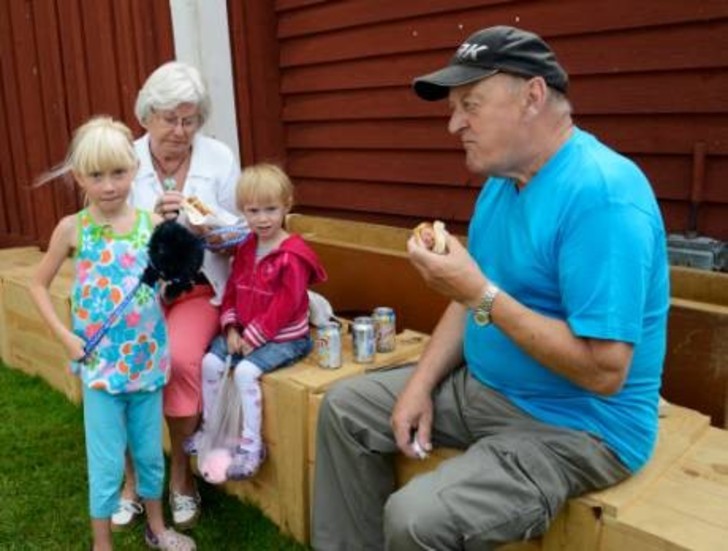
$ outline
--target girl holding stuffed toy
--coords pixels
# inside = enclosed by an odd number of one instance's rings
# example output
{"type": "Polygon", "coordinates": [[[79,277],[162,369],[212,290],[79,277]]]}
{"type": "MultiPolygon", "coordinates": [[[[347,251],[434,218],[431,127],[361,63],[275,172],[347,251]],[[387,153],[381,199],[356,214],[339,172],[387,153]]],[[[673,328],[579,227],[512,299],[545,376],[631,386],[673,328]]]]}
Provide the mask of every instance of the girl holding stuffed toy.
{"type": "Polygon", "coordinates": [[[148,522],[144,539],[151,548],[195,550],[194,540],[165,527],[161,503],[164,474],[162,443],[162,389],[168,380],[169,362],[167,335],[159,302],[153,289],[141,285],[117,319],[108,326],[98,345],[90,353],[88,342],[114,310],[135,288],[147,264],[147,243],[160,217],[129,206],[127,198],[138,164],[129,128],[108,117],[96,117],[76,130],[66,162],[38,180],[42,184],[70,171],[87,198],[86,208],[61,220],[53,232],[48,249],[31,283],[31,294],[42,316],[68,352],[73,372],[79,375],[82,382],[90,509],[94,550],[112,549],[110,518],[117,506],[124,465],[124,451],[129,444],[137,469],[140,494],[145,498],[148,522]],[[57,315],[51,303],[49,288],[62,263],[69,255],[74,258],[76,275],[71,294],[72,328],[67,328],[57,315]]]}
{"type": "MultiPolygon", "coordinates": [[[[312,347],[308,323],[309,300],[307,290],[309,285],[326,280],[326,275],[316,255],[298,235],[288,234],[283,227],[284,220],[293,203],[293,189],[290,179],[280,168],[268,163],[245,168],[237,184],[236,195],[237,206],[243,213],[252,232],[251,237],[237,247],[223,299],[220,319],[223,333],[214,340],[202,363],[203,419],[208,418],[224,373],[226,355],[232,354],[234,381],[242,404],[243,424],[240,440],[226,474],[229,479],[237,480],[251,477],[257,472],[266,454],[261,435],[262,413],[262,394],[259,380],[261,375],[289,364],[308,354],[312,347]]],[[[194,442],[202,441],[199,432],[194,442]]]]}

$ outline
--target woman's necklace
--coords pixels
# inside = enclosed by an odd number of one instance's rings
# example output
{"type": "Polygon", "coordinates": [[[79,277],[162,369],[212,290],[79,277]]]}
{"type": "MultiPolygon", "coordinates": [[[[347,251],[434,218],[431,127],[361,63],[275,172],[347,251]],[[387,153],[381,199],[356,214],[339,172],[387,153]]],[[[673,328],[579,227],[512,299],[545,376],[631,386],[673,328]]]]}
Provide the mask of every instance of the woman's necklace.
{"type": "Polygon", "coordinates": [[[163,164],[152,151],[150,146],[150,153],[155,167],[162,176],[162,186],[167,191],[174,190],[177,188],[176,175],[187,161],[190,157],[190,153],[184,155],[172,170],[165,170],[163,164]]]}

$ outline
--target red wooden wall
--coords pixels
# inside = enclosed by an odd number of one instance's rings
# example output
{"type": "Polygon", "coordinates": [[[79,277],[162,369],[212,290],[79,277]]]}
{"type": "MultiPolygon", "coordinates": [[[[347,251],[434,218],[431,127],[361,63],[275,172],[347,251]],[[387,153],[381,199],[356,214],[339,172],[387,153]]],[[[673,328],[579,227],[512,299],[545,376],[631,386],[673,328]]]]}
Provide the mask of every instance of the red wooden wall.
{"type": "MultiPolygon", "coordinates": [[[[228,0],[241,152],[245,164],[263,159],[284,162],[297,183],[299,211],[408,226],[423,218],[443,218],[462,231],[482,182],[465,171],[459,144],[446,133],[446,104],[421,102],[409,90],[410,79],[441,65],[466,35],[483,26],[505,23],[520,25],[542,34],[552,45],[572,77],[571,95],[578,123],[637,161],[651,178],[671,231],[687,229],[691,201],[698,206],[697,229],[703,234],[728,240],[728,2],[724,0],[593,0],[272,0],[258,1],[228,0]]],[[[58,218],[80,206],[73,185],[57,183],[32,192],[27,186],[34,177],[62,159],[72,130],[94,112],[119,116],[137,130],[132,111],[134,98],[142,81],[158,64],[174,57],[168,0],[5,0],[0,3],[0,247],[46,241],[58,218]]]]}
{"type": "Polygon", "coordinates": [[[653,182],[670,231],[687,230],[691,201],[698,205],[697,228],[701,233],[728,240],[728,3],[724,0],[593,0],[498,1],[494,0],[288,0],[254,3],[229,0],[231,18],[238,21],[232,32],[238,79],[240,126],[250,122],[258,128],[242,140],[246,163],[268,157],[284,159],[298,186],[299,211],[409,225],[422,218],[440,217],[462,228],[469,217],[481,180],[465,171],[459,143],[446,134],[446,104],[419,101],[409,90],[411,78],[441,66],[463,39],[478,28],[496,24],[512,24],[533,30],[547,39],[572,77],[571,94],[577,123],[640,164],[653,182]],[[257,135],[270,142],[265,148],[244,147],[257,135]]]}
{"type": "Polygon", "coordinates": [[[173,58],[173,44],[168,0],[3,0],[0,4],[0,247],[46,242],[59,217],[79,209],[80,200],[71,182],[56,181],[34,191],[28,187],[35,177],[63,160],[72,131],[93,114],[108,114],[121,119],[138,131],[133,112],[133,106],[139,87],[149,73],[160,63],[173,58]]]}

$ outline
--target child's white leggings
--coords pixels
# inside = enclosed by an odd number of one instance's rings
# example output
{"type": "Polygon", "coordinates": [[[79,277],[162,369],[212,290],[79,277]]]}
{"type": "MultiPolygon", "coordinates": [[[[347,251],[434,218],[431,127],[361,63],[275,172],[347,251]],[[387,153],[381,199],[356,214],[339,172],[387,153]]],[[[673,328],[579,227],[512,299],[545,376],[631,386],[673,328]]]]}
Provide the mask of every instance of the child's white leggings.
{"type": "MultiPolygon", "coordinates": [[[[260,448],[262,441],[261,435],[262,417],[262,393],[259,379],[263,372],[257,366],[246,360],[242,360],[235,366],[234,375],[234,381],[242,403],[243,415],[242,445],[246,450],[254,451],[260,448]]],[[[203,422],[210,418],[219,390],[225,370],[225,362],[214,354],[209,353],[204,356],[202,363],[203,422]]]]}

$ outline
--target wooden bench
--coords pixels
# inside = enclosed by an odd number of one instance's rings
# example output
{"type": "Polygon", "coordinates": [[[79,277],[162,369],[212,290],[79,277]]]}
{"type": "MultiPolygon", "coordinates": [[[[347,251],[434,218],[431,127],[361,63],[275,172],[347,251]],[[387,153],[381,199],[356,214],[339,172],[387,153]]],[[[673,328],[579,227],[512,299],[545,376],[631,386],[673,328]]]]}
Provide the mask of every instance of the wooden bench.
{"type": "MultiPolygon", "coordinates": [[[[708,427],[708,417],[687,409],[674,407],[673,414],[661,421],[660,440],[655,457],[639,475],[615,488],[570,501],[541,541],[510,545],[511,549],[617,550],[628,549],[717,549],[728,547],[727,510],[728,432],[708,427]]],[[[295,215],[288,219],[289,230],[303,234],[321,256],[329,274],[329,280],[316,288],[331,300],[337,311],[369,311],[375,306],[386,305],[396,308],[399,329],[406,327],[417,331],[401,331],[398,357],[381,357],[377,366],[415,359],[427,339],[423,334],[430,331],[446,302],[427,289],[407,259],[403,248],[410,231],[405,229],[295,215]]],[[[225,485],[228,491],[256,503],[284,530],[303,542],[308,541],[312,470],[315,460],[315,420],[324,391],[339,379],[363,372],[365,366],[348,364],[338,370],[327,371],[316,366],[313,358],[264,377],[264,435],[271,448],[269,459],[255,480],[225,485]]],[[[673,290],[683,295],[673,298],[672,324],[676,312],[684,316],[679,335],[671,333],[665,377],[672,401],[680,402],[680,385],[690,385],[719,396],[705,413],[721,418],[726,406],[726,393],[728,309],[702,302],[725,290],[725,274],[696,274],[691,270],[673,269],[673,290]],[[706,336],[695,342],[687,338],[693,329],[706,336]],[[691,281],[700,281],[691,291],[691,281]],[[687,299],[691,292],[702,295],[687,299]]],[[[41,254],[35,249],[0,250],[0,343],[4,363],[42,377],[76,402],[80,399],[78,381],[67,373],[64,352],[38,315],[26,288],[41,254]]],[[[51,290],[54,304],[62,318],[71,321],[68,297],[73,268],[69,260],[51,290]]],[[[400,484],[457,451],[438,449],[426,463],[397,459],[397,478],[400,484]]],[[[694,408],[704,407],[698,396],[694,408]]]]}
{"type": "MultiPolygon", "coordinates": [[[[81,390],[78,378],[72,375],[67,368],[68,362],[64,348],[40,316],[29,292],[29,284],[42,254],[36,248],[1,250],[0,262],[0,336],[2,359],[6,365],[40,377],[53,387],[62,392],[75,404],[81,401],[81,390]]],[[[65,261],[50,289],[51,301],[60,319],[71,326],[69,295],[74,274],[73,262],[69,259],[65,261]]]]}
{"type": "MultiPolygon", "coordinates": [[[[432,331],[446,304],[445,299],[428,289],[407,258],[406,242],[411,233],[410,229],[294,214],[288,217],[288,229],[303,235],[318,253],[329,273],[329,280],[316,288],[330,299],[337,311],[366,311],[377,305],[387,305],[395,308],[401,326],[427,333],[432,331]]],[[[663,393],[667,399],[710,415],[714,426],[728,429],[728,348],[724,343],[728,342],[728,274],[677,267],[671,267],[671,305],[668,329],[668,348],[663,379],[663,393]]]]}
{"type": "Polygon", "coordinates": [[[308,542],[310,536],[309,529],[311,490],[313,481],[314,447],[317,411],[323,394],[337,381],[372,370],[382,369],[417,360],[428,340],[427,335],[405,329],[397,335],[397,346],[393,352],[377,354],[373,364],[359,364],[352,361],[351,337],[345,334],[342,339],[343,365],[337,369],[323,369],[317,365],[317,359],[314,354],[293,365],[266,375],[262,378],[264,417],[263,435],[269,452],[268,459],[254,479],[241,482],[228,482],[224,486],[227,491],[255,503],[284,530],[301,542],[308,542]]]}
{"type": "MultiPolygon", "coordinates": [[[[541,550],[546,551],[572,551],[682,550],[686,549],[710,551],[728,548],[728,431],[710,427],[708,417],[689,409],[671,405],[660,422],[659,441],[654,455],[646,467],[630,479],[614,487],[571,500],[560,513],[544,537],[537,541],[516,543],[503,547],[511,551],[541,550]]],[[[440,461],[460,452],[446,449],[435,451],[429,459],[421,462],[400,456],[397,462],[398,483],[402,484],[418,474],[434,468],[440,461]]]]}
{"type": "MultiPolygon", "coordinates": [[[[310,404],[337,380],[363,372],[415,360],[420,354],[427,341],[427,335],[405,330],[397,335],[397,348],[393,353],[377,354],[374,364],[357,364],[352,361],[351,338],[343,336],[343,366],[335,370],[321,369],[313,355],[294,365],[267,375],[262,380],[264,407],[264,437],[268,447],[268,458],[259,474],[253,480],[225,484],[226,491],[257,504],[282,529],[300,541],[308,541],[310,475],[308,455],[310,404]]],[[[78,378],[69,373],[65,351],[40,316],[31,298],[28,285],[42,254],[36,249],[5,250],[0,257],[0,295],[3,361],[9,366],[40,377],[75,403],[81,402],[81,389],[78,378]]],[[[62,320],[70,326],[70,307],[69,296],[73,275],[73,263],[68,260],[51,287],[51,297],[55,308],[62,320]]],[[[168,437],[165,433],[165,447],[169,449],[168,437]]]]}

